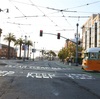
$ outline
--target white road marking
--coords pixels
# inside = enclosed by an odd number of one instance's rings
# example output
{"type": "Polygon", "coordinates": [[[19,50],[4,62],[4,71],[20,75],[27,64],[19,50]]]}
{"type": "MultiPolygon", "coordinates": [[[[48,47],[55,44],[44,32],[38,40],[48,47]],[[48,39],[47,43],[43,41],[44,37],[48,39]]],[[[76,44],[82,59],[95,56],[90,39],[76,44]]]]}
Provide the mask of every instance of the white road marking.
{"type": "Polygon", "coordinates": [[[15,73],[14,71],[0,71],[0,76],[2,76],[11,75],[15,73]]]}
{"type": "Polygon", "coordinates": [[[42,73],[42,77],[45,78],[49,78],[49,77],[46,73],[42,73]]]}
{"type": "Polygon", "coordinates": [[[29,72],[26,77],[30,77],[34,78],[34,75],[31,75],[34,73],[30,72],[29,72]]]}
{"type": "Polygon", "coordinates": [[[49,74],[47,75],[51,78],[55,77],[55,74],[49,74]]]}
{"type": "MultiPolygon", "coordinates": [[[[51,78],[55,77],[55,74],[45,73],[39,73],[29,72],[25,75],[28,79],[28,77],[37,78],[51,78]]],[[[15,73],[15,71],[4,71],[0,70],[0,76],[12,76],[14,73],[15,75],[19,75],[19,76],[23,74],[25,72],[16,72],[16,74],[15,73]]]]}
{"type": "Polygon", "coordinates": [[[42,78],[42,75],[39,73],[35,73],[37,79],[38,78],[42,78]]]}
{"type": "MultiPolygon", "coordinates": [[[[62,74],[58,74],[58,77],[57,74],[53,73],[43,73],[33,72],[29,72],[25,75],[28,79],[28,77],[37,78],[47,78],[60,77],[61,75],[62,74]]],[[[87,74],[80,74],[82,73],[76,74],[70,73],[68,74],[67,73],[63,74],[64,77],[66,77],[66,76],[72,79],[96,79],[92,76],[87,74]]],[[[24,74],[23,70],[22,72],[8,71],[4,71],[0,70],[0,76],[12,76],[13,74],[17,75],[21,76],[20,75],[24,74]]]]}
{"type": "Polygon", "coordinates": [[[27,76],[26,77],[39,78],[51,78],[55,77],[55,74],[45,73],[40,73],[28,72],[27,76]]]}
{"type": "Polygon", "coordinates": [[[93,76],[85,74],[64,74],[68,77],[74,79],[95,79],[93,76]]]}
{"type": "Polygon", "coordinates": [[[25,69],[29,69],[42,70],[73,70],[69,68],[65,68],[55,67],[47,67],[43,66],[45,67],[41,66],[43,67],[37,66],[26,66],[28,65],[25,66],[21,65],[23,66],[19,65],[14,66],[12,65],[7,65],[4,67],[14,68],[25,69]]]}

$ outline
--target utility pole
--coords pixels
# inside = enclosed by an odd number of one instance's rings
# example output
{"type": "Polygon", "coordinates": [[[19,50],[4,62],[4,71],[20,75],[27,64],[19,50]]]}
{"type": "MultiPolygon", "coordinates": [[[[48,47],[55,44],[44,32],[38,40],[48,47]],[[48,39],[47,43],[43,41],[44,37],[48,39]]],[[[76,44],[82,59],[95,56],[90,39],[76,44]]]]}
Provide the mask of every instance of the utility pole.
{"type": "Polygon", "coordinates": [[[25,39],[24,50],[24,56],[23,61],[25,61],[26,57],[26,46],[27,36],[25,34],[25,39]]]}
{"type": "Polygon", "coordinates": [[[0,50],[2,48],[1,39],[2,29],[0,27],[0,50]]]}
{"type": "Polygon", "coordinates": [[[77,27],[76,38],[76,66],[78,66],[78,28],[79,24],[77,22],[76,27],[77,27]]]}

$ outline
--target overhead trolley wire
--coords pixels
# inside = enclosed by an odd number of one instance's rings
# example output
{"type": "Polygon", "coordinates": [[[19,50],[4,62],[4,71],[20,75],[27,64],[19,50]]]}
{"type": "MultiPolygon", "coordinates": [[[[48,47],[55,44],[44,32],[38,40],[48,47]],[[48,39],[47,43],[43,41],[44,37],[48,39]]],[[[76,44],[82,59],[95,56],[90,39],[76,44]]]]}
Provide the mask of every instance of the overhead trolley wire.
{"type": "Polygon", "coordinates": [[[8,23],[18,25],[32,25],[30,24],[25,24],[13,22],[6,22],[8,23]]]}
{"type": "Polygon", "coordinates": [[[10,1],[10,4],[11,2],[13,6],[25,17],[25,14],[16,6],[10,1]]]}
{"type": "Polygon", "coordinates": [[[30,0],[29,0],[33,6],[35,6],[41,13],[42,11],[43,16],[48,18],[51,22],[55,24],[55,26],[60,27],[58,28],[63,28],[61,27],[55,23],[52,19],[45,14],[37,5],[33,4],[34,3],[30,0]]]}
{"type": "MultiPolygon", "coordinates": [[[[55,24],[55,26],[57,26],[61,28],[63,28],[59,26],[49,17],[64,17],[64,18],[68,23],[68,19],[67,21],[66,17],[73,18],[79,18],[77,19],[82,18],[87,18],[90,16],[66,16],[62,13],[64,12],[77,13],[94,13],[96,12],[91,12],[77,11],[71,11],[68,9],[74,9],[75,8],[82,7],[93,4],[100,2],[100,1],[97,1],[89,3],[79,6],[69,8],[65,9],[58,9],[50,7],[46,7],[37,5],[32,2],[32,0],[28,0],[31,2],[29,3],[27,3],[13,0],[11,1],[15,2],[20,3],[28,5],[34,6],[41,12],[42,12],[43,15],[27,16],[25,15],[18,9],[19,8],[15,6],[16,9],[20,11],[23,15],[24,16],[14,17],[17,18],[21,18],[34,17],[47,17],[51,22],[55,24]],[[51,10],[58,11],[50,14],[52,14],[61,12],[62,14],[62,16],[48,16],[48,14],[46,14],[39,8],[45,8],[51,10]]],[[[65,30],[64,28],[63,30],[65,30]]],[[[69,24],[70,24],[70,23],[69,22],[69,24]]]]}
{"type": "Polygon", "coordinates": [[[62,14],[66,22],[73,28],[72,26],[68,21],[62,11],[62,14]]]}
{"type": "MultiPolygon", "coordinates": [[[[91,5],[97,3],[99,3],[100,1],[97,1],[89,3],[82,5],[77,6],[64,9],[59,9],[48,7],[41,6],[39,5],[31,4],[23,2],[13,0],[11,1],[15,2],[28,5],[35,6],[39,8],[39,7],[44,8],[51,10],[54,10],[58,12],[64,12],[77,13],[99,13],[97,12],[91,12],[77,11],[71,11],[68,9],[72,9],[82,7],[91,5]]],[[[32,4],[32,1],[31,2],[32,4]]]]}
{"type": "Polygon", "coordinates": [[[93,2],[85,4],[82,5],[69,8],[68,8],[65,10],[72,9],[82,7],[91,5],[97,3],[99,3],[100,1],[96,1],[94,2],[93,2]]]}

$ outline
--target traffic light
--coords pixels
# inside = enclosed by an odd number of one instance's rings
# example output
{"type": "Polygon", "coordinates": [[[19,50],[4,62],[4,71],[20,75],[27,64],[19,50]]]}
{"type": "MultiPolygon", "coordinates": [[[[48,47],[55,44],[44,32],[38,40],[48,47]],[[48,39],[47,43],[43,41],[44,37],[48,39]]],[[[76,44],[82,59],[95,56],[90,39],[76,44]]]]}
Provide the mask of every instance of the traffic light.
{"type": "Polygon", "coordinates": [[[57,39],[60,39],[60,33],[57,34],[57,39]]]}
{"type": "Polygon", "coordinates": [[[40,36],[43,36],[43,30],[40,30],[40,36]]]}
{"type": "Polygon", "coordinates": [[[78,45],[82,44],[81,43],[81,41],[78,41],[78,45]]]}

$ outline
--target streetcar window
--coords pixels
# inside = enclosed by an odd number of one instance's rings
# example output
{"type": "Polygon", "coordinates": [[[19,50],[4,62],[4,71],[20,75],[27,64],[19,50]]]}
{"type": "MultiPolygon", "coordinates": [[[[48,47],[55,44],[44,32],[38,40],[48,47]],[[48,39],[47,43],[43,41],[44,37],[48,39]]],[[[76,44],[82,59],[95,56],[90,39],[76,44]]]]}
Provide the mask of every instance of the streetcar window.
{"type": "Polygon", "coordinates": [[[100,59],[100,52],[98,55],[98,59],[100,59]]]}
{"type": "Polygon", "coordinates": [[[96,53],[91,53],[90,56],[91,59],[95,59],[96,57],[96,53]]]}

